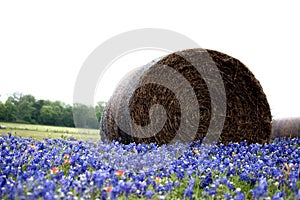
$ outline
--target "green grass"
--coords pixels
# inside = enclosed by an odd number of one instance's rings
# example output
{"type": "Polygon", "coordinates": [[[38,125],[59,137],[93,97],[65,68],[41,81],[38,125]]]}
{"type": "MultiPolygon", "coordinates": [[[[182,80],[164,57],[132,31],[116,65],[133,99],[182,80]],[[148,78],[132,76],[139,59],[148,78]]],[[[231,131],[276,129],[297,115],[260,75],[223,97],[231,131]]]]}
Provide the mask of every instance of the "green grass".
{"type": "Polygon", "coordinates": [[[27,124],[15,123],[0,122],[0,124],[6,126],[6,129],[0,129],[0,135],[6,134],[10,132],[15,136],[21,136],[27,138],[31,137],[38,140],[42,140],[44,138],[65,138],[74,137],[80,140],[89,141],[98,141],[100,140],[99,131],[98,129],[86,129],[80,128],[60,127],[56,126],[38,125],[27,124]]]}

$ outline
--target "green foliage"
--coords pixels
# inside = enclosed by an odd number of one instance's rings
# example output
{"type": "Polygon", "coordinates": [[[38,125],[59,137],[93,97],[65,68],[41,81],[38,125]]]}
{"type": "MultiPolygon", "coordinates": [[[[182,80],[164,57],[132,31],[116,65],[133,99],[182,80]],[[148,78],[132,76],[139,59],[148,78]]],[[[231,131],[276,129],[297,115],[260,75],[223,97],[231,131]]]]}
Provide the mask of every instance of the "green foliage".
{"type": "Polygon", "coordinates": [[[99,121],[105,106],[105,102],[98,102],[95,108],[91,106],[87,106],[82,104],[75,104],[73,107],[62,102],[58,101],[53,102],[48,100],[36,100],[34,96],[30,95],[24,95],[19,93],[15,93],[7,99],[5,103],[0,102],[0,121],[9,122],[13,122],[29,124],[36,124],[49,125],[69,127],[75,127],[73,113],[74,111],[78,119],[75,119],[76,127],[87,128],[99,128],[99,121]]]}
{"type": "Polygon", "coordinates": [[[50,125],[54,124],[54,120],[55,112],[52,106],[48,105],[45,105],[41,108],[40,113],[40,117],[41,123],[46,125],[50,125]]]}
{"type": "Polygon", "coordinates": [[[8,121],[12,121],[12,122],[16,121],[17,111],[17,109],[15,105],[9,97],[7,101],[6,101],[4,105],[5,105],[5,108],[4,113],[5,119],[3,120],[8,121]]]}
{"type": "Polygon", "coordinates": [[[85,128],[99,128],[98,125],[98,123],[96,117],[94,108],[92,106],[88,106],[83,104],[75,104],[73,107],[74,119],[76,127],[85,128]]]}
{"type": "Polygon", "coordinates": [[[4,121],[5,119],[5,113],[6,109],[5,111],[5,106],[1,101],[0,104],[0,121],[4,121]]]}
{"type": "Polygon", "coordinates": [[[96,115],[98,123],[99,122],[100,122],[101,117],[103,112],[106,105],[106,102],[100,101],[99,101],[95,107],[96,115]]]}
{"type": "Polygon", "coordinates": [[[34,106],[33,108],[34,101],[35,103],[35,99],[33,96],[29,95],[24,95],[26,96],[21,96],[18,102],[17,107],[18,117],[18,121],[22,122],[35,123],[35,121],[32,116],[35,110],[34,106]]]}

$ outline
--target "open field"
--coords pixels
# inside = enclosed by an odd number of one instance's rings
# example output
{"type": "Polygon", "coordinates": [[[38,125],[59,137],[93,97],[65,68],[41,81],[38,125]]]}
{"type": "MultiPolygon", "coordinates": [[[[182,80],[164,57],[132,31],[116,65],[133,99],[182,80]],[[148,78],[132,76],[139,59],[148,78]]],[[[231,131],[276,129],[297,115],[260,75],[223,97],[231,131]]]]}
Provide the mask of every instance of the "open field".
{"type": "Polygon", "coordinates": [[[0,134],[7,134],[7,132],[11,132],[14,136],[21,136],[27,138],[31,137],[35,139],[41,140],[44,138],[63,138],[67,139],[68,138],[73,137],[80,140],[91,141],[98,141],[100,138],[99,134],[99,130],[95,129],[86,129],[80,128],[62,127],[53,126],[41,125],[36,125],[28,124],[14,123],[0,122],[0,125],[2,125],[6,126],[6,129],[2,129],[0,130],[0,134]]]}

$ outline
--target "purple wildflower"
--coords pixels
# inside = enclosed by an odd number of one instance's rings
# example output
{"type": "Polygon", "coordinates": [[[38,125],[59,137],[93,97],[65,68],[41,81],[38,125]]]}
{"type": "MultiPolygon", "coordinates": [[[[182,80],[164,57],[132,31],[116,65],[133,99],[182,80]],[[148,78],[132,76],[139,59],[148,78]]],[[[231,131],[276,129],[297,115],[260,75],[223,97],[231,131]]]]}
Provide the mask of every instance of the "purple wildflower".
{"type": "Polygon", "coordinates": [[[259,180],[258,184],[252,191],[251,189],[252,195],[255,199],[263,198],[266,198],[268,193],[267,188],[267,181],[265,177],[261,177],[259,180]]]}

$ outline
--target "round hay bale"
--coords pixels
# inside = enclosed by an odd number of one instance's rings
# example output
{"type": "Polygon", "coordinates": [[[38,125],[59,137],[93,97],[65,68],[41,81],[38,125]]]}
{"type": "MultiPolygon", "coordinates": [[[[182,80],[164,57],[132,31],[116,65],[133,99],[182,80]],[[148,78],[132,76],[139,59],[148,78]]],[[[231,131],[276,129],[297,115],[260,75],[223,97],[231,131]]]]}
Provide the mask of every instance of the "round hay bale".
{"type": "Polygon", "coordinates": [[[279,137],[295,138],[300,137],[300,119],[299,117],[295,117],[293,118],[288,118],[276,119],[272,121],[272,130],[271,139],[273,139],[278,136],[279,137]]]}
{"type": "Polygon", "coordinates": [[[177,141],[201,141],[208,133],[217,136],[217,141],[227,144],[229,142],[240,142],[245,140],[249,143],[263,143],[269,141],[271,132],[271,112],[266,96],[260,84],[248,68],[238,60],[225,54],[216,51],[204,49],[190,49],[173,53],[134,70],[125,76],[118,85],[108,103],[102,116],[100,127],[100,135],[102,139],[115,140],[121,139],[122,143],[127,144],[132,142],[141,143],[150,143],[154,142],[159,145],[177,141]]]}

